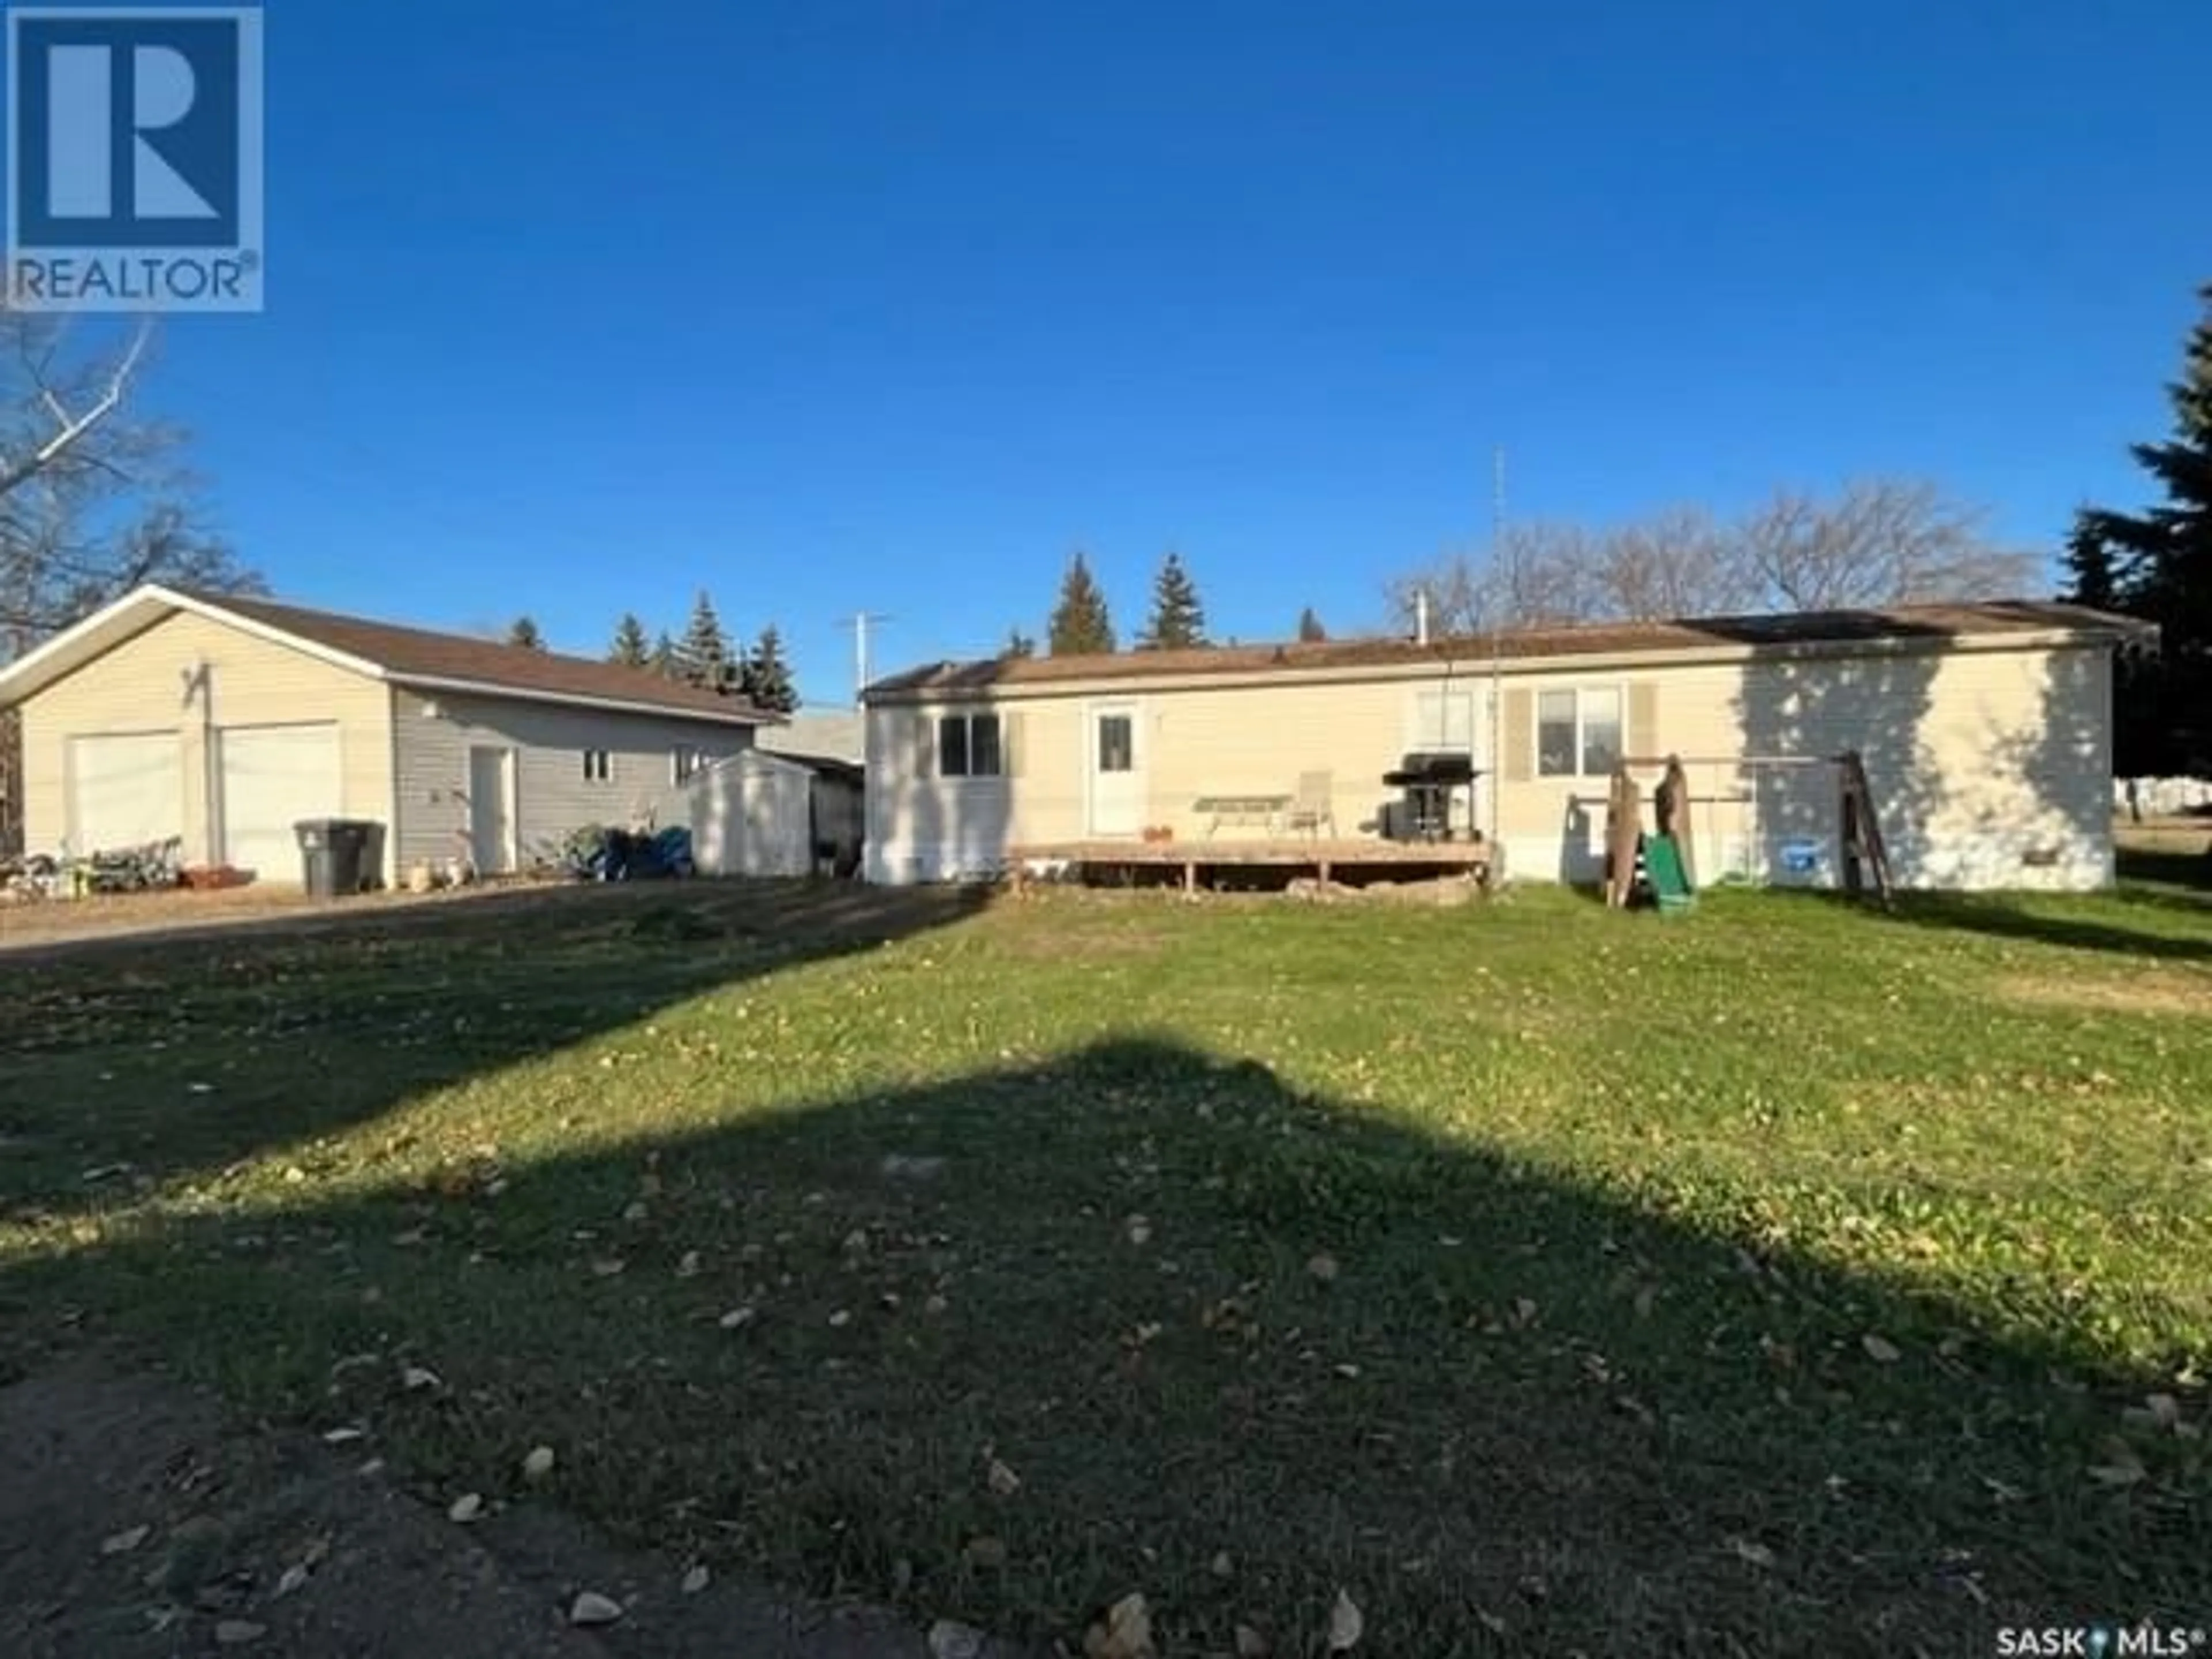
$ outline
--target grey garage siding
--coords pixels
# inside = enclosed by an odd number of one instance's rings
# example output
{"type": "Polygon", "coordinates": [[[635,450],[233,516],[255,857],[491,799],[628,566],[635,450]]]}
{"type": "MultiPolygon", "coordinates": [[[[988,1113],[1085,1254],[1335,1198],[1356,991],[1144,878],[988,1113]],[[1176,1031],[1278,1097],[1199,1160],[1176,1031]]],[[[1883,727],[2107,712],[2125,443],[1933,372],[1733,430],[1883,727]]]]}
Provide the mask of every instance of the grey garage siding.
{"type": "Polygon", "coordinates": [[[520,699],[422,691],[400,686],[392,691],[397,813],[396,864],[401,873],[419,860],[441,863],[465,852],[469,823],[470,750],[477,745],[507,746],[515,750],[517,842],[525,864],[586,823],[623,823],[659,806],[670,794],[673,752],[687,744],[708,758],[725,757],[752,745],[751,729],[707,721],[563,707],[520,699]],[[609,775],[603,781],[586,778],[583,754],[595,749],[609,755],[609,775]]]}

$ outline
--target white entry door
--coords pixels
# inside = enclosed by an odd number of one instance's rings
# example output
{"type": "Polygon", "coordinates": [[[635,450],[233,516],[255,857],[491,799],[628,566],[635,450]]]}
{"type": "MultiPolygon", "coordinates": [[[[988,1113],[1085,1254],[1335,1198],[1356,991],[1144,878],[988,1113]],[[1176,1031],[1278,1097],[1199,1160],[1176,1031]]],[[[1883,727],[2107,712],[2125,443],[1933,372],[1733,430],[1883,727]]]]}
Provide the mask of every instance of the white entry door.
{"type": "Polygon", "coordinates": [[[1142,832],[1146,795],[1139,704],[1132,702],[1094,702],[1088,708],[1088,834],[1099,839],[1136,836],[1142,832]]]}
{"type": "Polygon", "coordinates": [[[514,750],[500,746],[474,746],[470,750],[469,824],[472,857],[479,872],[491,873],[509,872],[516,866],[514,775],[514,750]]]}
{"type": "Polygon", "coordinates": [[[343,808],[339,731],[334,722],[222,727],[217,733],[220,777],[219,819],[222,861],[262,882],[299,883],[305,877],[295,825],[302,819],[338,817],[343,808]]]}
{"type": "Polygon", "coordinates": [[[68,835],[70,851],[81,854],[127,848],[182,835],[184,826],[182,750],[179,737],[173,732],[76,737],[69,743],[70,808],[68,835]]]}

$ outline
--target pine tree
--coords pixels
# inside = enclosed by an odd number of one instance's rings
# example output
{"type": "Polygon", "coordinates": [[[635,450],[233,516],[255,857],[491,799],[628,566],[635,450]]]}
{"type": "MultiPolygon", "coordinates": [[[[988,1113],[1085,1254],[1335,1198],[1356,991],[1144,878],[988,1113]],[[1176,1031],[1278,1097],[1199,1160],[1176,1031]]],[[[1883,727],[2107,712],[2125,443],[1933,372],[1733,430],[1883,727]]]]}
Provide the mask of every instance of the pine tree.
{"type": "Polygon", "coordinates": [[[1176,552],[1168,553],[1155,579],[1152,614],[1138,645],[1140,649],[1176,649],[1206,646],[1203,611],[1196,587],[1176,552]]]}
{"type": "Polygon", "coordinates": [[[1311,606],[1308,605],[1303,609],[1297,623],[1297,639],[1305,643],[1318,643],[1326,641],[1328,635],[1318,617],[1311,606]]]}
{"type": "Polygon", "coordinates": [[[797,709],[799,702],[777,629],[772,624],[764,627],[743,665],[739,687],[741,694],[756,707],[775,713],[790,714],[797,709]]]}
{"type": "Polygon", "coordinates": [[[516,618],[510,627],[506,641],[508,645],[544,653],[548,648],[533,618],[526,614],[516,618]]]}
{"type": "Polygon", "coordinates": [[[1091,574],[1085,554],[1079,550],[1073,556],[1062,582],[1060,598],[1048,622],[1048,641],[1049,653],[1055,656],[1110,653],[1117,647],[1106,598],[1091,574]]]}
{"type": "Polygon", "coordinates": [[[1033,637],[1024,633],[1018,625],[1010,629],[1008,639],[1000,653],[1002,659],[1019,659],[1033,658],[1036,654],[1036,642],[1033,637]]]}
{"type": "Polygon", "coordinates": [[[709,594],[703,589],[698,592],[686,633],[675,652],[676,677],[690,684],[726,695],[736,690],[739,665],[734,659],[709,594]]]}
{"type": "Polygon", "coordinates": [[[645,665],[649,671],[665,678],[674,679],[681,678],[679,657],[677,647],[665,629],[657,634],[645,665]]]}
{"type": "Polygon", "coordinates": [[[2133,459],[2163,489],[2164,501],[2137,514],[2093,509],[2077,520],[2074,539],[2102,541],[2119,608],[2159,626],[2158,658],[2115,678],[2116,731],[2141,731],[2150,738],[2136,765],[2160,772],[2201,774],[2212,769],[2212,283],[2199,290],[2206,311],[2186,342],[2181,378],[2167,388],[2174,412],[2174,435],[2164,442],[2131,445],[2133,459]]]}
{"type": "Polygon", "coordinates": [[[2071,578],[2064,598],[2072,603],[2103,611],[2118,611],[2124,602],[2118,562],[2112,546],[2090,511],[2084,509],[2076,512],[2074,526],[2069,536],[2063,562],[2071,578]]]}
{"type": "Polygon", "coordinates": [[[641,623],[634,613],[625,612],[619,620],[609,652],[609,661],[621,665],[644,669],[652,664],[652,649],[641,623]]]}

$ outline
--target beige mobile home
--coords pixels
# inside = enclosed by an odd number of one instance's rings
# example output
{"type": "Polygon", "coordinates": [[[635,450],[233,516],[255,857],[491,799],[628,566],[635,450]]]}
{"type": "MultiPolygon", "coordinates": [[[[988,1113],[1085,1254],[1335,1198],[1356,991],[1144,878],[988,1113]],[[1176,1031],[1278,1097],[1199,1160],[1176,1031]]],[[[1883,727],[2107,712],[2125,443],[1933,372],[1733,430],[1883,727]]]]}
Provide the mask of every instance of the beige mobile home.
{"type": "Polygon", "coordinates": [[[1509,879],[1591,881],[1601,875],[1607,783],[1617,762],[1682,757],[1691,787],[1691,850],[1699,880],[1831,884],[1839,860],[1835,785],[1826,769],[1784,763],[1855,750],[1863,754],[1898,884],[1916,888],[2092,890],[2111,882],[2111,655],[2134,625],[2100,613],[2056,604],[2009,602],[1528,630],[1490,638],[1334,642],[927,665],[876,683],[866,694],[869,878],[889,884],[990,876],[1030,850],[1091,842],[1312,837],[1373,842],[1413,836],[1486,840],[1509,879]],[[1408,757],[1455,756],[1474,780],[1443,792],[1406,789],[1408,757]]]}

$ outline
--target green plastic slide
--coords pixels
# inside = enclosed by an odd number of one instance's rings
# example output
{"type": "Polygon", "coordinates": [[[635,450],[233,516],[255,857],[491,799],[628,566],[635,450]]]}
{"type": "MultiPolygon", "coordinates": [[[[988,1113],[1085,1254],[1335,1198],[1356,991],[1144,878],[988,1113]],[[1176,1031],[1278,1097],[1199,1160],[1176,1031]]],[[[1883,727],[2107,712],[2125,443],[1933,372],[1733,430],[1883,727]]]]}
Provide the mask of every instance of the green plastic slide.
{"type": "Polygon", "coordinates": [[[1662,911],[1678,911],[1693,907],[1696,897],[1686,876],[1680,848],[1674,836],[1657,835],[1648,837],[1645,845],[1645,866],[1648,882],[1662,911]]]}

